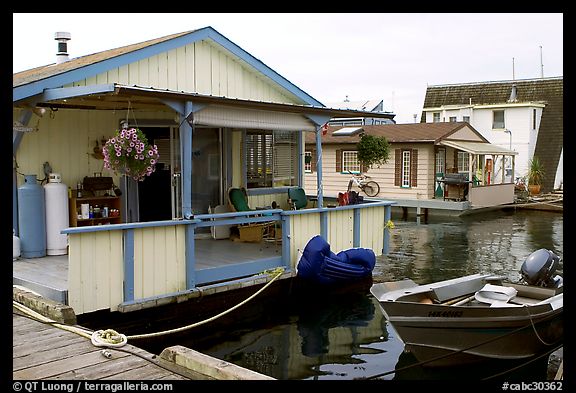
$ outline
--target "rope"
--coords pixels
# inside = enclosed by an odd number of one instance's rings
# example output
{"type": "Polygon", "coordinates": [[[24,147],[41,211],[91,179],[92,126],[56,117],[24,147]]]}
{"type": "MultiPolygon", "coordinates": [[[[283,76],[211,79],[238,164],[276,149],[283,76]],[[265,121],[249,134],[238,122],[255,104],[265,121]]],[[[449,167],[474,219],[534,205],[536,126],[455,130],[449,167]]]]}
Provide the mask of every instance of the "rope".
{"type": "Polygon", "coordinates": [[[277,268],[270,271],[265,271],[264,273],[269,275],[276,272],[276,275],[265,285],[259,290],[245,300],[229,309],[222,312],[203,321],[201,321],[178,328],[171,329],[154,333],[143,334],[137,335],[133,335],[126,337],[129,339],[135,339],[150,338],[184,331],[204,324],[212,321],[231,312],[236,309],[245,304],[251,300],[263,291],[269,286],[284,272],[284,268],[277,268]]]}
{"type": "Polygon", "coordinates": [[[549,343],[543,340],[540,336],[537,331],[529,309],[528,306],[524,305],[528,313],[531,324],[531,325],[536,336],[541,343],[547,346],[550,346],[555,344],[553,343],[549,343]]]}
{"type": "Polygon", "coordinates": [[[240,303],[225,311],[203,321],[178,328],[152,333],[128,336],[119,333],[112,329],[98,330],[92,332],[84,328],[62,324],[48,318],[21,304],[13,300],[13,306],[23,313],[28,315],[41,322],[47,323],[59,328],[63,329],[82,336],[90,340],[94,346],[118,348],[126,345],[128,339],[134,339],[149,338],[183,331],[205,324],[231,312],[254,298],[269,286],[284,272],[284,268],[280,267],[275,269],[265,271],[261,273],[269,276],[274,275],[272,279],[258,291],[240,303]]]}
{"type": "Polygon", "coordinates": [[[127,342],[127,338],[124,334],[120,334],[112,329],[107,329],[105,330],[98,330],[92,333],[91,337],[91,341],[93,345],[101,347],[111,347],[115,348],[124,346],[127,342]]]}

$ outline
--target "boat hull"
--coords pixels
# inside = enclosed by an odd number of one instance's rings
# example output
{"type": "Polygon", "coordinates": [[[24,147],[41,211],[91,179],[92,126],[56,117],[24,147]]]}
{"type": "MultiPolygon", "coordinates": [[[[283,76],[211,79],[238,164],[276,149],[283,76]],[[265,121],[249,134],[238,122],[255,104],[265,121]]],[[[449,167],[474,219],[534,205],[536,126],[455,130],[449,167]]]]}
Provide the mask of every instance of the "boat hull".
{"type": "Polygon", "coordinates": [[[563,321],[561,309],[556,311],[533,319],[534,326],[529,318],[520,318],[505,320],[500,320],[496,326],[493,320],[467,318],[459,322],[455,321],[424,319],[418,321],[400,320],[394,318],[388,319],[405,345],[407,350],[413,353],[415,357],[427,367],[440,367],[457,364],[470,363],[492,359],[512,360],[530,358],[559,345],[563,337],[563,321]]]}
{"type": "Polygon", "coordinates": [[[530,358],[561,345],[563,337],[563,294],[549,289],[517,286],[528,303],[524,304],[512,303],[490,306],[474,300],[476,291],[483,287],[487,277],[478,275],[470,276],[427,285],[417,285],[410,281],[376,284],[370,290],[378,300],[383,313],[405,345],[405,349],[411,352],[426,367],[436,367],[475,362],[490,359],[513,360],[530,358]],[[529,295],[536,297],[530,300],[525,297],[529,295]],[[458,301],[445,298],[466,299],[458,301]],[[430,299],[431,294],[435,298],[435,302],[430,299]]]}

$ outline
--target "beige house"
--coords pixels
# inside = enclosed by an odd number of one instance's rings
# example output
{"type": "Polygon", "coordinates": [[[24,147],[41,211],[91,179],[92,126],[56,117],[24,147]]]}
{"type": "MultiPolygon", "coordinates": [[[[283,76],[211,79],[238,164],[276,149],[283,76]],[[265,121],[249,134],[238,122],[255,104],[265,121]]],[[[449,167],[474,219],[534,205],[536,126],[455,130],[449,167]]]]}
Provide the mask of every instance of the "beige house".
{"type": "MultiPolygon", "coordinates": [[[[376,198],[397,200],[402,199],[408,200],[429,199],[468,200],[474,206],[489,206],[513,202],[514,194],[514,184],[505,181],[505,168],[493,166],[499,157],[506,156],[514,157],[517,153],[491,144],[467,122],[447,122],[443,123],[427,123],[372,125],[353,127],[330,126],[322,138],[323,164],[323,189],[326,196],[337,197],[338,193],[346,191],[351,177],[348,171],[355,173],[365,173],[380,185],[380,191],[376,198]],[[388,162],[380,167],[364,168],[357,161],[356,145],[363,133],[385,137],[390,145],[390,156],[388,162]],[[442,180],[446,174],[460,173],[465,180],[472,182],[456,187],[446,187],[442,180]]],[[[305,154],[313,158],[305,160],[304,177],[305,191],[313,195],[317,187],[315,161],[316,153],[312,138],[307,135],[305,154]]]]}

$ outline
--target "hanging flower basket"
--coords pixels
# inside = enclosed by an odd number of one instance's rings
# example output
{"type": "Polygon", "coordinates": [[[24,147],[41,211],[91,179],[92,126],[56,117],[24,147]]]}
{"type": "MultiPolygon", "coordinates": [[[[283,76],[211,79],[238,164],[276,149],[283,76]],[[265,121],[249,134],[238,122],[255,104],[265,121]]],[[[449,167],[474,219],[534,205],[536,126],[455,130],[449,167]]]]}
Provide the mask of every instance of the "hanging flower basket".
{"type": "Polygon", "coordinates": [[[155,170],[155,165],[159,157],[158,150],[156,145],[149,145],[147,139],[141,130],[134,128],[118,130],[115,135],[106,142],[103,148],[104,162],[104,168],[112,170],[117,174],[129,176],[137,181],[142,181],[146,176],[150,176],[155,170]]]}

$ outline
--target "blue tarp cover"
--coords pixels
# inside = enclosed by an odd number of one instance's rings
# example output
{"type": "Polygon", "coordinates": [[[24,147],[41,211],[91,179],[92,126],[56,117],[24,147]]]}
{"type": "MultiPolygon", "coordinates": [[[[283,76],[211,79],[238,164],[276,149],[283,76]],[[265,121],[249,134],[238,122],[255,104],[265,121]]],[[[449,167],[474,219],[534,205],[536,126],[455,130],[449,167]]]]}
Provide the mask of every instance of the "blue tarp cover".
{"type": "Polygon", "coordinates": [[[306,245],[297,266],[298,276],[324,284],[328,284],[362,279],[371,275],[375,265],[376,259],[375,254],[372,249],[360,248],[353,248],[342,251],[336,254],[330,250],[330,246],[322,236],[316,234],[306,245]]]}

